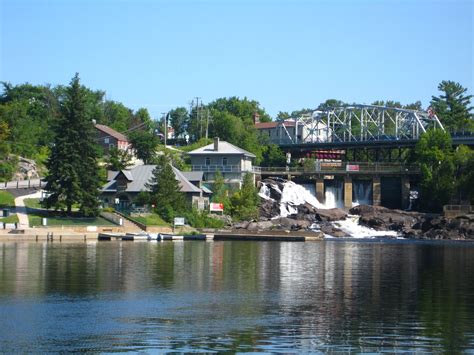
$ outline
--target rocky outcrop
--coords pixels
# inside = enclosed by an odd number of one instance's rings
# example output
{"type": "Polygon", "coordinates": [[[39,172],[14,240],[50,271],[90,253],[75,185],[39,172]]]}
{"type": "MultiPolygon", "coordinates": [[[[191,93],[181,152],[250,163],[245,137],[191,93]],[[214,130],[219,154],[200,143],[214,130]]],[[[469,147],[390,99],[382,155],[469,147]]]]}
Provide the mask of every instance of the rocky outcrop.
{"type": "Polygon", "coordinates": [[[13,180],[22,180],[35,179],[40,177],[39,171],[36,162],[33,160],[21,157],[18,157],[17,171],[15,172],[13,180]]]}
{"type": "Polygon", "coordinates": [[[439,215],[426,213],[401,211],[402,210],[393,210],[379,206],[360,205],[353,208],[348,212],[360,216],[359,223],[365,226],[379,230],[392,230],[400,232],[403,237],[417,239],[469,239],[474,240],[474,215],[465,215],[450,219],[439,215]]]}

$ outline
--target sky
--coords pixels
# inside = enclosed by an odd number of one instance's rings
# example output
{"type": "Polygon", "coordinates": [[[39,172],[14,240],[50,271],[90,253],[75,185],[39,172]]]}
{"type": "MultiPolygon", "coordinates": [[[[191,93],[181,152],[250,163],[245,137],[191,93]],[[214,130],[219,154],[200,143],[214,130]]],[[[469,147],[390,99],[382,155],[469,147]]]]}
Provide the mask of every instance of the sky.
{"type": "Polygon", "coordinates": [[[217,98],[235,96],[255,100],[274,118],[278,112],[317,107],[323,101],[332,98],[351,103],[369,104],[377,100],[394,100],[406,104],[420,100],[426,108],[432,95],[438,95],[437,85],[443,80],[458,81],[474,95],[473,31],[474,1],[448,0],[325,1],[309,0],[202,0],[198,1],[122,0],[29,0],[0,0],[0,82],[67,85],[77,71],[83,84],[92,89],[105,91],[107,99],[121,102],[132,109],[146,107],[155,119],[174,107],[187,106],[195,96],[207,103],[217,98]]]}

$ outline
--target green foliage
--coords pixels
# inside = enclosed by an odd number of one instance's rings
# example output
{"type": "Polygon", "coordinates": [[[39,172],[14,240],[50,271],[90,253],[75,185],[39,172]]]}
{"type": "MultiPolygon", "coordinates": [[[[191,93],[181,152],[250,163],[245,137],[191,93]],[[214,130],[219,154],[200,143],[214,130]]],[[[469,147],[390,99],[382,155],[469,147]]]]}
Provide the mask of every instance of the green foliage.
{"type": "Polygon", "coordinates": [[[11,181],[16,170],[17,166],[17,159],[13,159],[11,156],[4,160],[0,160],[0,182],[11,181]]]}
{"type": "Polygon", "coordinates": [[[238,220],[248,220],[253,219],[258,217],[258,213],[259,199],[257,191],[255,187],[252,174],[248,173],[244,176],[243,184],[241,190],[237,191],[231,196],[232,214],[233,217],[238,220]]]}
{"type": "Polygon", "coordinates": [[[132,156],[126,151],[114,147],[109,149],[107,159],[106,157],[107,168],[108,170],[117,171],[121,170],[126,169],[131,166],[131,162],[132,156]]]}
{"type": "Polygon", "coordinates": [[[59,209],[66,208],[69,215],[75,202],[80,204],[80,212],[86,216],[98,216],[98,198],[100,183],[99,170],[97,162],[98,158],[97,147],[95,141],[95,131],[91,117],[91,109],[87,102],[87,90],[80,85],[78,73],[72,80],[70,86],[65,89],[64,96],[61,102],[61,114],[55,122],[54,127],[55,137],[51,155],[46,164],[49,171],[46,179],[46,188],[51,194],[45,201],[45,207],[59,209]]]}
{"type": "Polygon", "coordinates": [[[98,123],[102,123],[120,132],[124,132],[130,127],[132,126],[133,118],[133,114],[132,110],[124,106],[122,103],[113,101],[106,101],[103,105],[103,119],[98,121],[98,123]]]}
{"type": "Polygon", "coordinates": [[[454,191],[455,185],[454,173],[455,171],[455,165],[453,160],[452,143],[451,139],[448,133],[440,130],[430,130],[422,135],[415,149],[417,160],[421,164],[422,178],[422,194],[421,203],[424,210],[436,212],[441,211],[443,205],[448,203],[454,191]]]}
{"type": "Polygon", "coordinates": [[[149,193],[145,191],[140,191],[135,198],[133,202],[138,206],[142,206],[150,204],[151,200],[150,199],[150,193],[149,193]]]}
{"type": "Polygon", "coordinates": [[[153,129],[153,123],[151,119],[150,115],[147,109],[145,108],[140,108],[133,114],[132,118],[131,127],[140,127],[144,129],[145,130],[149,131],[153,129]]]}
{"type": "Polygon", "coordinates": [[[307,172],[315,171],[315,167],[316,161],[314,158],[305,158],[302,163],[303,167],[303,170],[307,172]]]}
{"type": "Polygon", "coordinates": [[[170,124],[172,128],[173,126],[175,137],[177,138],[182,136],[186,131],[187,126],[189,119],[189,115],[187,109],[184,107],[179,107],[170,111],[170,124]]]}
{"type": "Polygon", "coordinates": [[[285,166],[286,162],[286,156],[284,152],[280,149],[278,145],[274,144],[264,145],[262,161],[260,165],[264,167],[280,167],[285,166]]]}
{"type": "Polygon", "coordinates": [[[229,196],[229,190],[226,184],[222,174],[220,171],[217,171],[214,176],[214,184],[212,185],[212,189],[213,195],[212,193],[211,201],[217,203],[222,203],[224,206],[224,211],[232,211],[231,202],[229,196]]]}
{"type": "Polygon", "coordinates": [[[171,222],[175,216],[177,216],[185,211],[185,202],[183,193],[180,192],[180,187],[172,167],[169,163],[162,165],[157,165],[153,172],[153,176],[147,186],[150,190],[150,197],[151,203],[155,205],[155,210],[166,222],[171,222]]]}
{"type": "Polygon", "coordinates": [[[181,150],[185,152],[188,152],[202,147],[212,143],[213,141],[212,139],[208,138],[209,139],[203,138],[189,145],[180,147],[181,150]]]}
{"type": "Polygon", "coordinates": [[[10,193],[6,191],[0,191],[0,208],[4,208],[6,207],[11,208],[15,207],[14,198],[14,196],[10,193]]]}
{"type": "Polygon", "coordinates": [[[137,216],[133,217],[133,220],[135,220],[147,226],[161,226],[168,227],[171,225],[170,224],[163,220],[158,214],[152,213],[151,214],[147,214],[142,216],[137,216]]]}
{"type": "Polygon", "coordinates": [[[456,150],[454,153],[455,177],[456,185],[456,190],[459,203],[464,203],[469,202],[474,203],[474,151],[468,147],[461,145],[456,150]]]}
{"type": "Polygon", "coordinates": [[[454,130],[474,129],[473,114],[472,116],[473,107],[470,106],[473,95],[465,95],[467,89],[461,86],[459,83],[451,81],[442,81],[437,89],[443,93],[439,96],[432,96],[431,105],[442,123],[447,129],[454,130]]]}
{"type": "Polygon", "coordinates": [[[195,228],[220,228],[224,227],[225,223],[221,220],[214,218],[212,214],[210,214],[206,211],[200,211],[193,208],[192,211],[185,213],[186,220],[188,224],[195,228]]]}
{"type": "Polygon", "coordinates": [[[144,162],[144,164],[150,164],[155,157],[157,147],[159,142],[157,137],[153,133],[149,131],[138,130],[131,133],[130,132],[129,139],[135,152],[136,152],[136,156],[144,162]]]}

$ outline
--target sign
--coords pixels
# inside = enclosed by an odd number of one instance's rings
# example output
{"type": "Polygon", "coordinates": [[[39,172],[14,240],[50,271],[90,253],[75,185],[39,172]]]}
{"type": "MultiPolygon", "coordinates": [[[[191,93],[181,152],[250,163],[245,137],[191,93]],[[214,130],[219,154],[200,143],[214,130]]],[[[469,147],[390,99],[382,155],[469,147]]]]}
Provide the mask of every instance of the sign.
{"type": "Polygon", "coordinates": [[[359,165],[355,165],[347,164],[346,167],[346,171],[359,171],[359,165]]]}
{"type": "Polygon", "coordinates": [[[174,226],[183,226],[185,225],[185,221],[184,217],[175,217],[174,220],[174,226]]]}
{"type": "Polygon", "coordinates": [[[225,211],[224,210],[224,205],[221,203],[210,203],[210,211],[221,212],[225,211]]]}

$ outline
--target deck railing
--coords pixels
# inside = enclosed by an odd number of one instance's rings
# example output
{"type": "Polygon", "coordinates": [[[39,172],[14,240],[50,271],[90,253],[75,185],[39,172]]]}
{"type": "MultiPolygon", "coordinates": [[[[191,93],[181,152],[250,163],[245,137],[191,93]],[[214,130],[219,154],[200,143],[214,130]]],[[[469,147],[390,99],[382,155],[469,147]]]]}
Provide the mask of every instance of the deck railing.
{"type": "Polygon", "coordinates": [[[419,165],[412,164],[390,163],[347,162],[323,162],[319,163],[317,162],[312,166],[284,167],[253,167],[258,168],[258,172],[263,174],[280,173],[298,173],[302,174],[321,173],[325,174],[346,173],[357,174],[372,173],[419,173],[420,169],[419,165]]]}

